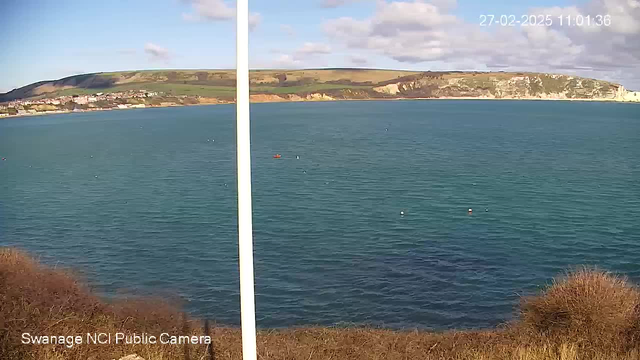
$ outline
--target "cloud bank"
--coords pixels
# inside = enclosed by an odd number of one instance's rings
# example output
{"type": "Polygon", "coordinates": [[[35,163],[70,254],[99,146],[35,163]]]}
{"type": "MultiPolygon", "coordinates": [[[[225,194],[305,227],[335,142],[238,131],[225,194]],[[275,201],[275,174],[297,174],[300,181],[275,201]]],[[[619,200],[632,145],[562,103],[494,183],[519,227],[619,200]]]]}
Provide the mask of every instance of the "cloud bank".
{"type": "Polygon", "coordinates": [[[479,22],[469,23],[452,14],[457,5],[454,0],[426,0],[378,2],[374,13],[369,18],[357,19],[346,17],[329,20],[323,24],[324,31],[333,41],[342,45],[352,52],[370,52],[388,57],[402,63],[415,64],[424,64],[427,70],[430,62],[445,62],[452,65],[463,64],[477,69],[524,70],[573,73],[617,81],[624,80],[640,88],[640,0],[592,0],[580,6],[541,8],[531,8],[529,14],[552,14],[554,26],[479,27],[479,22]],[[611,26],[560,26],[557,16],[578,15],[594,17],[599,14],[611,15],[611,26]]]}

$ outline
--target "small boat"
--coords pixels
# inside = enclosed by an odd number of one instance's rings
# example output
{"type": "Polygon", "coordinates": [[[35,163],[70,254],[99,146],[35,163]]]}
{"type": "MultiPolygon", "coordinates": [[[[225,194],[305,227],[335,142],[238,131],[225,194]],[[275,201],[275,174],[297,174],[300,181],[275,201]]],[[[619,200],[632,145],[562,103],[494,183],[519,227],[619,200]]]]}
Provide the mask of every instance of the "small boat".
{"type": "Polygon", "coordinates": [[[277,159],[281,158],[281,155],[280,154],[276,154],[272,157],[277,159]]]}

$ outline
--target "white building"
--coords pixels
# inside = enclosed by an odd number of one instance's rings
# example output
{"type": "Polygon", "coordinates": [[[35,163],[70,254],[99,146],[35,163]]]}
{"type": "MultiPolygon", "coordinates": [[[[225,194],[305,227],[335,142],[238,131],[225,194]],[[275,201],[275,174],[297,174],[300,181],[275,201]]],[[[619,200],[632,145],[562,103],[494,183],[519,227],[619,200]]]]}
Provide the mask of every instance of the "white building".
{"type": "Polygon", "coordinates": [[[80,96],[76,98],[74,98],[74,102],[80,105],[89,103],[88,102],[88,97],[86,96],[80,96]]]}

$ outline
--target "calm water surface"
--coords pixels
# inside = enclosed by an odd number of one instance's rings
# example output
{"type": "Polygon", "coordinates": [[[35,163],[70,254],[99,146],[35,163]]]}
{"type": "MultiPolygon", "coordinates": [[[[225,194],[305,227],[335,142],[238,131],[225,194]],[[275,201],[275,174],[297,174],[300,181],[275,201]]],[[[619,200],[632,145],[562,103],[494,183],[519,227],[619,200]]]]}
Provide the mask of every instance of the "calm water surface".
{"type": "MultiPolygon", "coordinates": [[[[512,317],[519,295],[531,293],[571,266],[582,264],[597,265],[640,281],[640,105],[596,103],[490,101],[401,101],[367,102],[257,104],[252,107],[255,256],[258,326],[267,327],[355,322],[393,327],[449,328],[493,326],[512,317]]],[[[204,106],[196,107],[100,112],[0,120],[0,171],[0,245],[16,246],[31,251],[47,262],[79,268],[97,289],[109,297],[127,292],[178,295],[194,315],[210,317],[222,323],[239,324],[236,216],[234,106],[204,106]]]]}

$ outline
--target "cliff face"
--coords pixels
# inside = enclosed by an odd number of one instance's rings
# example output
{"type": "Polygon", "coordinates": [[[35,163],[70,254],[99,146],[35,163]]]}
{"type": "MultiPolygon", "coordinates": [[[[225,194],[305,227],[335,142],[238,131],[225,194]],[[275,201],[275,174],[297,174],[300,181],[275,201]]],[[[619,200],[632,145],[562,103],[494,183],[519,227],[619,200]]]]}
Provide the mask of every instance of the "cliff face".
{"type": "Polygon", "coordinates": [[[415,98],[437,98],[460,97],[501,99],[573,99],[622,101],[629,93],[620,85],[598,80],[562,75],[540,74],[479,73],[470,74],[410,77],[372,88],[376,92],[394,97],[415,98]]]}
{"type": "Polygon", "coordinates": [[[619,95],[621,99],[618,101],[629,102],[640,102],[640,92],[625,92],[619,95]]]}

